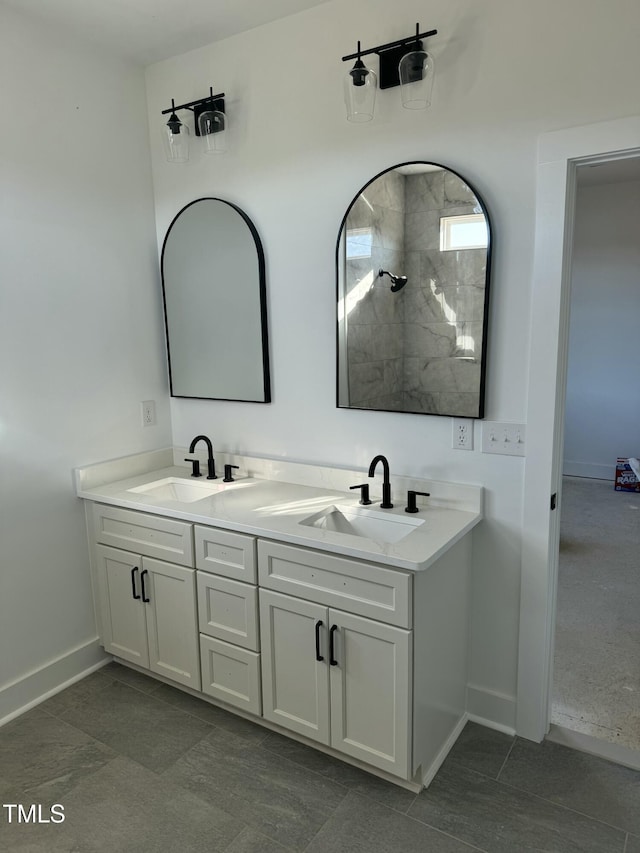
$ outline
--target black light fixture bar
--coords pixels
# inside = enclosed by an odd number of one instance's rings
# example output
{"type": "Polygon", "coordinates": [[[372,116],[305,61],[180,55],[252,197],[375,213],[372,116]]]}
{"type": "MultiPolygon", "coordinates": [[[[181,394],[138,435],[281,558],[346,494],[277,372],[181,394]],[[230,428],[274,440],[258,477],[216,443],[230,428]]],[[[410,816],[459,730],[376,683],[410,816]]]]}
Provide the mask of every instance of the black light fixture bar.
{"type": "MultiPolygon", "coordinates": [[[[417,33],[411,36],[361,51],[342,57],[342,61],[347,61],[358,58],[358,56],[363,56],[375,53],[379,55],[382,52],[395,47],[404,47],[416,42],[418,40],[435,35],[438,31],[435,29],[422,33],[417,33]]],[[[170,110],[165,111],[170,113],[170,110]]]]}
{"type": "Polygon", "coordinates": [[[210,103],[212,101],[217,101],[222,99],[225,97],[225,93],[220,93],[215,95],[211,94],[203,98],[197,100],[173,107],[173,106],[160,112],[163,115],[168,114],[178,110],[189,109],[193,110],[195,107],[210,103]]]}
{"type": "Polygon", "coordinates": [[[359,50],[352,54],[342,57],[342,61],[347,61],[375,53],[379,56],[379,89],[386,89],[400,85],[400,79],[398,67],[401,59],[407,54],[416,50],[421,51],[423,47],[421,40],[437,34],[437,30],[435,29],[421,33],[419,23],[416,23],[416,34],[364,50],[359,50]]]}

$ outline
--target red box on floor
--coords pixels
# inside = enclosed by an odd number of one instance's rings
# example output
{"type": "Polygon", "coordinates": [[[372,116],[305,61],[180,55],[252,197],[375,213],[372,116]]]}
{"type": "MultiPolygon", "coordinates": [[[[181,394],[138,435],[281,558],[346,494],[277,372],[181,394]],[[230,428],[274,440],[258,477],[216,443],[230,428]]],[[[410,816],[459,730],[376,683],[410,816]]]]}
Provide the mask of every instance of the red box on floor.
{"type": "Polygon", "coordinates": [[[640,492],[640,482],[629,465],[627,458],[618,458],[616,466],[615,485],[615,490],[619,491],[640,492]]]}

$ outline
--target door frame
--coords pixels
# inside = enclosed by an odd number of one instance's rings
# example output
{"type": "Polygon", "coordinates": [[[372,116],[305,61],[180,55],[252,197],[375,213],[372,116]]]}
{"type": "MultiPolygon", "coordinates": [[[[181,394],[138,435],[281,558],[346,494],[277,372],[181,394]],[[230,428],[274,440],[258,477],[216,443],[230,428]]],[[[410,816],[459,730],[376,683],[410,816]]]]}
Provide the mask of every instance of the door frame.
{"type": "Polygon", "coordinates": [[[640,115],[547,133],[541,136],[538,143],[535,227],[527,420],[527,451],[524,476],[516,732],[521,736],[539,742],[549,730],[551,703],[559,544],[559,511],[551,511],[551,495],[560,493],[567,374],[571,265],[576,188],[576,167],[640,155],[640,115]]]}

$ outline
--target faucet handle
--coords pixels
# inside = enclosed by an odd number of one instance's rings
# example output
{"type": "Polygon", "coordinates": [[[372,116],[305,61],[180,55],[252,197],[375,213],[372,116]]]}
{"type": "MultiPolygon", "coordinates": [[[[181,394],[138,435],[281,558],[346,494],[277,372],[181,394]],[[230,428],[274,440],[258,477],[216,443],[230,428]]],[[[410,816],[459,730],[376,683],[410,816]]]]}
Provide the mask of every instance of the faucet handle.
{"type": "Polygon", "coordinates": [[[415,513],[419,512],[419,508],[417,506],[416,495],[426,496],[430,496],[430,493],[421,492],[413,490],[408,490],[407,497],[407,507],[405,508],[405,512],[410,513],[415,513]]]}
{"type": "Polygon", "coordinates": [[[349,486],[350,490],[357,489],[361,489],[361,496],[359,502],[362,505],[370,505],[372,502],[369,497],[369,483],[363,483],[365,484],[354,485],[350,487],[349,486]]]}
{"type": "Polygon", "coordinates": [[[200,471],[200,463],[198,459],[185,458],[184,461],[190,462],[192,465],[192,472],[191,477],[201,477],[202,475],[200,471]]]}
{"type": "Polygon", "coordinates": [[[223,482],[234,482],[234,479],[232,475],[232,469],[239,469],[238,465],[224,464],[224,477],[223,482]]]}

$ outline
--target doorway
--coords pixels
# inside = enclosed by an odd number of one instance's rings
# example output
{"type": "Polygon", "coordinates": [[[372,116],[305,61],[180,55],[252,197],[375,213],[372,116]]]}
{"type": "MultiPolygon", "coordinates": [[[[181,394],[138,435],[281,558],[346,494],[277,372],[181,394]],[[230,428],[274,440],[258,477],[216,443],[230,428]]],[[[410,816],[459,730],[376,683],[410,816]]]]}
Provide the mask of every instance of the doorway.
{"type": "Polygon", "coordinates": [[[640,608],[640,579],[637,568],[640,552],[640,493],[614,489],[616,458],[640,455],[640,398],[637,371],[637,326],[640,315],[640,158],[626,158],[576,167],[576,199],[571,257],[570,309],[559,555],[551,724],[640,751],[640,627],[636,618],[640,608]]]}
{"type": "Polygon", "coordinates": [[[640,399],[637,370],[637,321],[640,316],[640,157],[577,166],[573,242],[571,252],[571,289],[560,526],[560,538],[551,724],[640,751],[640,626],[636,617],[640,609],[640,578],[636,572],[640,551],[640,493],[613,490],[617,458],[640,455],[640,399]]]}
{"type": "Polygon", "coordinates": [[[536,231],[535,237],[527,430],[528,455],[525,461],[521,579],[521,600],[516,730],[522,737],[541,742],[550,726],[560,531],[557,497],[561,492],[563,444],[569,333],[569,301],[577,167],[640,156],[640,115],[628,118],[544,134],[539,140],[537,180],[536,231]]]}

